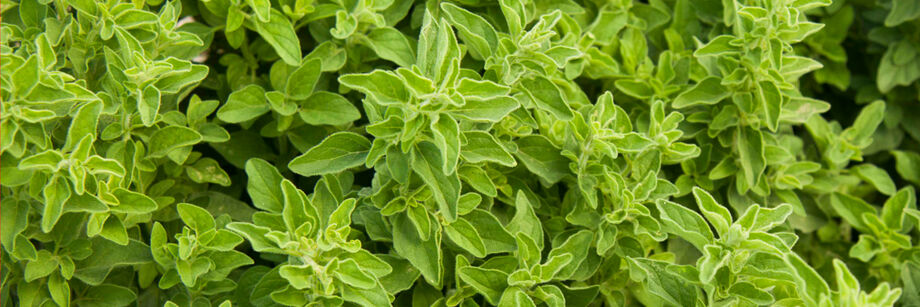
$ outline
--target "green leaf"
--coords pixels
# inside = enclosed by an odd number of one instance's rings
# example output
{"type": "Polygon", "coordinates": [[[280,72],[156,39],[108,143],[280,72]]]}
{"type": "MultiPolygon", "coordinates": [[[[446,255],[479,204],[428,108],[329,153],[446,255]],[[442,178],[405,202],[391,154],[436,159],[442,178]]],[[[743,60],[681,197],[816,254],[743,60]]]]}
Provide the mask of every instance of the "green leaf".
{"type": "Polygon", "coordinates": [[[154,212],[159,207],[153,199],[146,195],[125,189],[121,188],[117,188],[112,192],[118,201],[118,205],[110,208],[113,212],[142,214],[154,212]]]}
{"type": "Polygon", "coordinates": [[[626,11],[608,8],[606,9],[599,10],[596,22],[592,24],[589,30],[595,37],[600,44],[608,44],[616,39],[617,35],[627,23],[629,16],[628,12],[626,11]]]}
{"type": "Polygon", "coordinates": [[[340,10],[335,13],[335,28],[330,29],[330,34],[335,38],[343,40],[349,38],[356,30],[359,22],[355,16],[351,14],[344,10],[340,10]]]}
{"type": "Polygon", "coordinates": [[[459,36],[469,48],[471,48],[480,59],[485,59],[491,56],[498,47],[499,39],[497,32],[491,24],[481,17],[451,3],[443,2],[440,6],[451,25],[458,29],[459,36]]]}
{"type": "Polygon", "coordinates": [[[509,167],[515,167],[517,164],[516,160],[508,153],[506,148],[497,141],[491,134],[479,131],[470,131],[462,133],[466,142],[462,144],[460,155],[466,162],[475,163],[486,162],[484,161],[492,162],[509,167]]]}
{"type": "Polygon", "coordinates": [[[537,288],[534,296],[546,303],[549,306],[565,306],[565,298],[560,288],[554,285],[542,285],[537,288]]]}
{"type": "Polygon", "coordinates": [[[846,129],[842,135],[853,144],[861,148],[867,147],[872,141],[871,137],[883,120],[885,116],[885,111],[886,107],[883,101],[879,100],[872,103],[862,109],[851,127],[846,129]]]}
{"type": "Polygon", "coordinates": [[[390,255],[376,254],[372,254],[364,249],[341,257],[346,257],[350,259],[354,259],[359,265],[361,269],[366,271],[374,276],[379,277],[385,276],[395,271],[394,270],[391,264],[386,260],[380,258],[389,256],[390,255]]]}
{"type": "Polygon", "coordinates": [[[902,299],[902,303],[906,305],[914,305],[920,302],[920,265],[913,262],[906,262],[900,272],[900,279],[903,285],[904,293],[902,299]]]}
{"type": "Polygon", "coordinates": [[[515,239],[501,223],[495,215],[482,209],[475,209],[463,216],[464,219],[468,220],[473,227],[480,235],[485,246],[486,254],[503,253],[513,251],[516,247],[515,239]]]}
{"type": "MultiPolygon", "coordinates": [[[[739,47],[734,45],[732,42],[736,38],[730,35],[721,35],[714,38],[706,44],[700,47],[693,53],[695,57],[710,56],[717,56],[729,53],[736,53],[741,51],[739,47]]],[[[726,6],[726,10],[731,9],[726,6]]]]}
{"type": "Polygon", "coordinates": [[[118,307],[127,306],[136,301],[137,296],[133,291],[128,288],[111,284],[104,284],[89,288],[80,298],[78,302],[80,306],[91,307],[118,307]]]}
{"type": "Polygon", "coordinates": [[[148,85],[142,92],[142,95],[139,95],[137,102],[137,107],[143,124],[148,127],[153,124],[160,107],[161,101],[161,97],[159,89],[152,85],[148,85]]]}
{"type": "Polygon", "coordinates": [[[260,22],[264,22],[266,23],[270,21],[271,15],[271,4],[269,0],[246,0],[246,2],[251,9],[253,10],[257,17],[260,22]]]}
{"type": "Polygon", "coordinates": [[[499,1],[500,7],[509,29],[510,34],[515,37],[521,34],[523,28],[529,21],[524,3],[507,0],[499,1]]]}
{"type": "Polygon", "coordinates": [[[459,177],[456,173],[449,175],[444,174],[442,166],[444,165],[440,154],[437,147],[433,144],[428,142],[422,142],[417,144],[412,161],[412,170],[418,174],[432,192],[432,194],[439,206],[441,215],[449,222],[456,220],[461,187],[459,177]]]}
{"type": "Polygon", "coordinates": [[[457,170],[460,178],[478,192],[486,196],[493,197],[497,196],[498,191],[494,183],[486,171],[481,168],[468,165],[464,165],[457,170]]]}
{"type": "Polygon", "coordinates": [[[349,227],[351,224],[351,216],[355,208],[356,204],[356,200],[354,198],[350,198],[343,201],[330,215],[327,224],[330,226],[336,225],[339,228],[345,227],[349,227]]]}
{"type": "Polygon", "coordinates": [[[708,77],[696,83],[693,87],[677,96],[672,103],[672,107],[677,109],[701,105],[712,105],[717,103],[730,96],[731,93],[728,89],[721,85],[721,79],[717,77],[708,77]]]}
{"type": "Polygon", "coordinates": [[[517,245],[516,255],[518,260],[519,266],[523,268],[532,268],[540,262],[542,257],[542,253],[541,249],[534,240],[524,233],[518,232],[515,237],[517,245]]]}
{"type": "MultiPolygon", "coordinates": [[[[218,251],[232,251],[233,249],[244,241],[242,237],[228,230],[221,229],[216,232],[213,238],[206,242],[203,242],[203,246],[204,246],[208,249],[218,251]]],[[[219,257],[215,256],[212,258],[218,259],[219,257]]]]}
{"type": "Polygon", "coordinates": [[[414,47],[410,41],[403,33],[396,29],[391,27],[372,29],[367,35],[368,44],[375,52],[379,57],[393,62],[402,67],[410,67],[415,61],[415,56],[414,47]]]}
{"type": "Polygon", "coordinates": [[[187,86],[196,84],[204,79],[208,75],[209,71],[208,66],[202,65],[191,65],[189,70],[185,71],[177,72],[173,74],[169,74],[158,79],[154,84],[162,93],[175,94],[187,86]]]}
{"type": "Polygon", "coordinates": [[[363,136],[350,132],[339,132],[329,136],[320,143],[312,148],[302,155],[295,158],[287,165],[292,171],[303,176],[313,176],[340,172],[363,164],[367,156],[371,143],[363,136]]]}
{"type": "Polygon", "coordinates": [[[163,157],[175,150],[180,148],[197,144],[201,141],[201,135],[196,131],[186,127],[178,126],[168,126],[154,132],[149,139],[150,153],[149,155],[156,158],[163,157]]]}
{"type": "Polygon", "coordinates": [[[183,222],[193,230],[200,234],[215,229],[215,220],[209,212],[203,208],[191,204],[183,203],[179,203],[176,207],[178,213],[183,222]]]}
{"type": "Polygon", "coordinates": [[[10,251],[14,245],[14,240],[17,240],[17,236],[29,226],[28,216],[31,210],[28,202],[24,201],[12,201],[8,199],[3,201],[0,207],[0,235],[0,242],[6,251],[10,251]]]}
{"type": "Polygon", "coordinates": [[[12,251],[14,256],[20,259],[31,260],[37,259],[37,252],[35,247],[33,243],[27,238],[23,234],[19,234],[14,237],[12,247],[12,251]]]}
{"type": "Polygon", "coordinates": [[[419,97],[430,95],[436,92],[436,86],[432,80],[421,75],[416,71],[404,68],[400,68],[395,71],[403,81],[405,86],[414,96],[419,97]]]}
{"type": "Polygon", "coordinates": [[[534,103],[536,107],[552,114],[558,119],[566,121],[572,119],[573,114],[567,102],[563,97],[560,89],[551,81],[545,77],[541,76],[537,76],[534,78],[521,80],[520,83],[530,99],[534,103]]]}
{"type": "Polygon", "coordinates": [[[115,19],[115,23],[123,28],[128,29],[134,28],[143,25],[152,24],[158,22],[158,16],[155,14],[147,11],[141,10],[133,9],[121,12],[115,19]]]}
{"type": "MultiPolygon", "coordinates": [[[[418,50],[416,62],[424,76],[429,77],[436,83],[444,81],[448,74],[458,69],[461,52],[454,33],[446,21],[427,13],[423,18],[421,31],[419,35],[418,50]]],[[[431,9],[437,10],[436,6],[431,9]]]]}
{"type": "Polygon", "coordinates": [[[284,91],[290,99],[299,100],[307,99],[312,94],[322,72],[322,64],[321,59],[314,58],[302,62],[297,69],[290,74],[285,85],[284,91]]]}
{"type": "Polygon", "coordinates": [[[388,146],[385,155],[388,170],[395,179],[401,183],[405,183],[409,180],[410,168],[410,156],[407,154],[402,152],[398,146],[388,146]]]}
{"type": "Polygon", "coordinates": [[[611,139],[611,143],[612,143],[616,146],[616,150],[624,152],[635,153],[643,152],[648,148],[654,144],[651,140],[644,136],[640,134],[633,132],[623,134],[617,138],[611,139]]]}
{"type": "Polygon", "coordinates": [[[224,186],[231,186],[231,181],[229,175],[222,169],[216,160],[209,158],[203,158],[193,163],[195,164],[186,167],[186,172],[191,180],[197,183],[212,183],[224,186]]]}
{"type": "Polygon", "coordinates": [[[531,297],[518,287],[511,287],[503,293],[497,306],[504,307],[535,307],[537,306],[531,297]]]}
{"type": "Polygon", "coordinates": [[[651,98],[655,94],[653,89],[647,84],[645,82],[627,79],[622,79],[615,81],[615,88],[625,94],[634,98],[645,100],[651,98]]]}
{"type": "Polygon", "coordinates": [[[830,288],[824,279],[811,267],[795,253],[789,253],[785,255],[785,262],[791,267],[797,285],[796,290],[802,299],[811,304],[815,304],[819,300],[821,296],[830,294],[830,288]]]}
{"type": "Polygon", "coordinates": [[[289,65],[296,66],[300,64],[301,60],[301,51],[300,42],[289,20],[277,10],[271,9],[270,17],[267,22],[261,21],[257,21],[253,22],[257,33],[270,44],[282,60],[289,65]]]}
{"type": "Polygon", "coordinates": [[[772,304],[774,300],[773,296],[769,293],[756,287],[756,286],[750,283],[746,282],[739,282],[732,285],[729,290],[729,293],[743,298],[755,304],[760,305],[767,305],[772,304]]]}
{"type": "Polygon", "coordinates": [[[597,233],[598,234],[597,243],[597,251],[598,255],[603,256],[612,248],[616,246],[617,237],[618,233],[618,228],[609,223],[603,223],[597,233]]]}
{"type": "Polygon", "coordinates": [[[270,228],[258,226],[247,223],[234,222],[227,225],[227,228],[245,237],[255,251],[259,252],[263,252],[283,254],[284,252],[268,239],[267,235],[271,230],[270,228]]]}
{"type": "Polygon", "coordinates": [[[535,242],[540,250],[542,250],[544,245],[544,234],[541,221],[535,213],[535,211],[532,205],[523,191],[518,191],[515,200],[515,214],[507,226],[508,229],[511,233],[516,235],[521,233],[527,236],[535,242]]]}
{"type": "Polygon", "coordinates": [[[333,125],[335,126],[349,124],[361,118],[361,114],[357,108],[348,100],[344,97],[338,94],[324,91],[320,91],[312,94],[301,104],[301,108],[299,114],[302,120],[311,125],[333,125]]]}
{"type": "Polygon", "coordinates": [[[499,122],[520,106],[517,100],[509,97],[496,97],[485,100],[474,99],[468,98],[463,106],[458,107],[449,110],[450,113],[460,117],[475,121],[499,122]]]}
{"type": "Polygon", "coordinates": [[[93,139],[95,139],[99,116],[102,111],[103,106],[101,101],[95,100],[87,103],[79,108],[70,125],[67,135],[67,141],[63,148],[66,151],[72,150],[85,136],[89,135],[93,139]]]}
{"type": "Polygon", "coordinates": [[[220,143],[229,141],[231,137],[230,136],[226,129],[214,123],[204,123],[199,126],[197,130],[202,137],[202,142],[215,143],[220,143]]]}
{"type": "Polygon", "coordinates": [[[920,187],[920,154],[913,152],[896,150],[898,151],[891,151],[895,158],[896,164],[896,170],[902,178],[920,187]]]}
{"type": "Polygon", "coordinates": [[[729,210],[715,201],[711,194],[698,187],[693,187],[692,192],[696,201],[696,202],[704,216],[713,226],[721,237],[727,235],[733,219],[729,210]]]}
{"type": "Polygon", "coordinates": [[[574,234],[568,238],[560,245],[552,249],[547,257],[548,261],[543,266],[543,279],[546,280],[552,278],[564,280],[572,277],[588,256],[589,248],[594,237],[593,233],[585,229],[574,234]],[[570,261],[564,261],[564,264],[554,269],[552,263],[554,258],[563,256],[567,254],[572,256],[570,261]]]}
{"type": "Polygon", "coordinates": [[[836,213],[855,228],[864,231],[868,231],[869,229],[867,225],[863,222],[863,214],[877,214],[875,208],[858,198],[844,194],[838,193],[834,193],[831,199],[831,205],[836,213]]]}
{"type": "Polygon", "coordinates": [[[71,196],[71,188],[67,180],[59,176],[54,176],[47,184],[42,192],[44,199],[44,207],[41,219],[41,227],[42,231],[47,233],[52,230],[61,216],[64,210],[64,205],[71,196]]]}
{"type": "Polygon", "coordinates": [[[68,282],[59,274],[54,274],[49,277],[47,283],[48,289],[53,301],[60,306],[69,306],[71,302],[71,290],[68,282]]]}
{"type": "Polygon", "coordinates": [[[445,233],[449,239],[465,250],[469,252],[478,258],[483,258],[486,254],[486,250],[485,245],[476,228],[468,221],[462,217],[461,217],[453,222],[444,226],[445,233]]]}
{"type": "Polygon", "coordinates": [[[640,258],[627,258],[630,270],[630,277],[634,280],[643,281],[650,293],[656,296],[648,298],[656,301],[661,300],[665,303],[675,306],[693,306],[697,304],[699,293],[698,288],[685,278],[675,273],[673,269],[669,269],[669,265],[659,261],[640,258]]]}
{"type": "Polygon", "coordinates": [[[842,296],[853,296],[858,295],[859,291],[859,283],[846,266],[842,261],[838,259],[834,259],[833,264],[836,278],[838,289],[842,296]]]}
{"type": "Polygon", "coordinates": [[[213,267],[213,263],[209,258],[204,257],[198,258],[186,260],[178,260],[176,264],[176,269],[180,277],[181,282],[188,287],[194,287],[197,283],[200,277],[209,271],[213,267]]]}
{"type": "Polygon", "coordinates": [[[782,225],[793,211],[792,205],[784,203],[772,208],[760,208],[757,212],[756,217],[750,228],[751,231],[763,231],[765,232],[770,230],[777,226],[782,225]]]}
{"type": "Polygon", "coordinates": [[[713,242],[714,238],[709,226],[699,214],[679,204],[665,200],[659,199],[656,203],[659,211],[661,215],[660,218],[668,232],[676,235],[686,240],[692,244],[700,251],[704,250],[704,246],[713,242]]]}
{"type": "Polygon", "coordinates": [[[908,186],[898,191],[884,203],[881,213],[881,219],[891,230],[901,230],[903,223],[905,208],[916,208],[916,199],[915,188],[908,186]]]}
{"type": "Polygon", "coordinates": [[[339,47],[332,41],[326,41],[316,46],[303,60],[309,60],[314,58],[318,58],[322,60],[323,72],[332,72],[340,70],[344,65],[347,58],[345,50],[339,47]]]}
{"type": "Polygon", "coordinates": [[[773,82],[767,81],[762,81],[758,83],[758,90],[755,95],[756,99],[760,101],[760,104],[763,109],[767,127],[774,132],[778,129],[780,116],[780,113],[783,107],[783,98],[777,86],[773,82]]]}
{"type": "Polygon", "coordinates": [[[747,128],[738,128],[735,137],[736,146],[738,153],[736,162],[740,165],[746,183],[748,188],[756,186],[766,167],[766,162],[763,137],[760,131],[747,128]]]}
{"type": "Polygon", "coordinates": [[[27,96],[38,83],[40,78],[39,56],[37,55],[32,55],[14,72],[12,74],[12,85],[15,92],[21,97],[27,96]]]}
{"type": "Polygon", "coordinates": [[[23,169],[41,169],[56,172],[60,169],[60,163],[64,160],[64,156],[60,152],[52,150],[48,150],[24,158],[19,163],[18,168],[23,169]]]}
{"type": "Polygon", "coordinates": [[[892,7],[884,21],[886,27],[892,28],[898,26],[899,24],[920,18],[920,3],[913,1],[897,0],[892,2],[892,7]]]}
{"type": "Polygon", "coordinates": [[[600,287],[596,285],[592,286],[575,286],[571,287],[564,285],[559,287],[565,298],[565,304],[574,307],[587,307],[596,299],[600,291],[600,287]]]}
{"type": "Polygon", "coordinates": [[[475,99],[488,100],[508,95],[510,88],[491,81],[485,80],[481,81],[463,77],[465,78],[460,79],[455,89],[464,96],[464,99],[475,99]]]}
{"type": "Polygon", "coordinates": [[[881,193],[887,195],[893,195],[896,191],[896,186],[886,171],[872,164],[862,164],[851,168],[852,171],[863,180],[871,184],[881,193]]]}
{"type": "Polygon", "coordinates": [[[281,184],[283,178],[277,169],[266,161],[258,158],[254,158],[246,161],[245,170],[248,178],[247,189],[249,195],[252,200],[255,207],[264,210],[277,213],[282,211],[283,207],[281,184]]]}
{"type": "Polygon", "coordinates": [[[264,89],[258,85],[252,84],[230,94],[226,102],[217,112],[217,116],[220,120],[231,123],[241,123],[258,117],[266,113],[270,110],[270,106],[266,98],[264,89]]]}
{"type": "Polygon", "coordinates": [[[129,243],[125,246],[119,245],[106,239],[98,238],[93,238],[91,242],[92,251],[88,257],[82,260],[76,262],[76,270],[74,273],[74,277],[90,285],[100,285],[105,279],[108,274],[114,269],[121,266],[134,265],[147,263],[152,261],[151,251],[149,246],[137,240],[129,239],[129,243]]]}
{"type": "Polygon", "coordinates": [[[429,240],[422,240],[418,233],[405,214],[399,214],[394,216],[392,221],[393,229],[393,246],[397,254],[407,259],[416,268],[421,272],[427,282],[436,286],[441,284],[443,276],[442,257],[440,246],[440,232],[436,223],[432,223],[429,230],[430,235],[429,240]]]}
{"type": "Polygon", "coordinates": [[[102,227],[100,234],[102,237],[107,239],[120,245],[127,245],[129,241],[127,230],[120,218],[114,215],[109,215],[105,221],[102,227]]]}
{"type": "Polygon", "coordinates": [[[338,269],[333,271],[333,274],[340,280],[349,285],[362,289],[369,289],[373,288],[378,284],[375,278],[362,270],[354,259],[338,260],[338,269]]]}
{"type": "Polygon", "coordinates": [[[24,276],[23,276],[26,282],[31,282],[35,280],[49,275],[55,272],[58,268],[59,264],[55,256],[46,250],[39,250],[37,260],[30,261],[25,265],[24,276]]]}
{"type": "Polygon", "coordinates": [[[723,248],[718,245],[711,244],[704,247],[703,256],[697,266],[700,272],[700,281],[707,283],[712,283],[719,270],[727,265],[729,260],[730,254],[725,252],[723,248]]]}
{"type": "MultiPolygon", "coordinates": [[[[344,284],[342,291],[342,298],[346,300],[365,307],[380,306],[387,306],[391,304],[390,297],[380,285],[370,289],[363,289],[344,284]]],[[[338,305],[330,303],[329,305],[338,305]]]]}
{"type": "Polygon", "coordinates": [[[125,173],[125,170],[121,163],[115,160],[111,159],[102,158],[94,155],[90,157],[84,161],[84,166],[86,166],[90,172],[94,174],[98,174],[111,175],[117,177],[124,177],[125,173]]]}
{"type": "Polygon", "coordinates": [[[430,126],[433,133],[435,144],[440,150],[442,157],[442,169],[445,174],[454,174],[460,157],[460,128],[456,121],[450,115],[444,114],[438,117],[437,121],[432,122],[430,126]]]}
{"type": "Polygon", "coordinates": [[[470,285],[478,292],[483,295],[490,304],[497,304],[505,290],[508,286],[507,282],[508,274],[499,270],[478,268],[479,267],[466,266],[459,269],[457,273],[462,281],[470,285]]]}
{"type": "MultiPolygon", "coordinates": [[[[416,228],[420,237],[424,240],[428,240],[430,234],[429,232],[431,220],[430,216],[427,210],[424,206],[413,206],[409,205],[411,206],[404,207],[407,214],[410,220],[416,228]]],[[[394,201],[403,202],[405,201],[401,199],[400,199],[389,202],[393,203],[394,201]]],[[[394,212],[387,212],[388,215],[392,215],[394,212]]]]}
{"type": "Polygon", "coordinates": [[[386,105],[395,104],[401,104],[409,101],[409,94],[399,77],[391,72],[380,70],[376,70],[365,74],[350,74],[339,76],[339,82],[344,85],[364,93],[378,103],[386,105]]]}
{"type": "Polygon", "coordinates": [[[551,184],[559,181],[570,173],[569,166],[569,160],[560,154],[560,150],[553,145],[547,137],[540,135],[529,135],[520,138],[516,142],[519,150],[515,154],[528,170],[551,184]]]}
{"type": "Polygon", "coordinates": [[[388,293],[397,293],[411,288],[420,275],[420,271],[413,267],[410,262],[395,255],[379,255],[379,258],[383,260],[390,265],[392,269],[391,273],[388,274],[379,278],[379,280],[388,293]]]}
{"type": "Polygon", "coordinates": [[[79,11],[92,15],[94,15],[97,7],[97,3],[93,1],[87,0],[75,0],[71,1],[68,1],[68,4],[79,11]]]}

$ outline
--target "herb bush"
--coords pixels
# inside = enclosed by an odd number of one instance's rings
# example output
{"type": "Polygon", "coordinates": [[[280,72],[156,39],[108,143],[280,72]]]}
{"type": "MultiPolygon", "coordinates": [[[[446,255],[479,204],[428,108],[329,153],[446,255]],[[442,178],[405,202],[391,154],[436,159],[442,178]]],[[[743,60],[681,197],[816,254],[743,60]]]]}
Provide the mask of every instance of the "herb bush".
{"type": "Polygon", "coordinates": [[[2,207],[2,306],[636,306],[920,306],[920,248],[915,248],[920,220],[915,200],[920,174],[920,2],[913,0],[292,0],[3,0],[0,55],[2,207]]]}

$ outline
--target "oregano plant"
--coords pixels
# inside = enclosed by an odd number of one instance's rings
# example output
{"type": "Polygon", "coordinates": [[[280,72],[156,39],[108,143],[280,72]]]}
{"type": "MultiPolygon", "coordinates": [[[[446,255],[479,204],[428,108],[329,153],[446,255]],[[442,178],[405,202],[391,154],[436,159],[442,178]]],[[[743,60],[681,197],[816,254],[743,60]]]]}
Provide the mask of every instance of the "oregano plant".
{"type": "Polygon", "coordinates": [[[549,306],[920,306],[920,212],[917,207],[920,163],[920,1],[905,0],[0,0],[0,306],[260,306],[549,306]]]}

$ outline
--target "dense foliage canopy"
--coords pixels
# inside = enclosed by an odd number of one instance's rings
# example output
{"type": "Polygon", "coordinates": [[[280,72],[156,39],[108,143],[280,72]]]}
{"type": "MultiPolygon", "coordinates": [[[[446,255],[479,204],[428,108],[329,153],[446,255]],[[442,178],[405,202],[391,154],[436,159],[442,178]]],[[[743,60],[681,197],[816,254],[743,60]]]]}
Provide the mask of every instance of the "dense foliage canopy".
{"type": "Polygon", "coordinates": [[[0,182],[1,306],[549,306],[920,306],[920,215],[916,203],[920,171],[920,0],[44,0],[2,0],[0,36],[0,182]]]}

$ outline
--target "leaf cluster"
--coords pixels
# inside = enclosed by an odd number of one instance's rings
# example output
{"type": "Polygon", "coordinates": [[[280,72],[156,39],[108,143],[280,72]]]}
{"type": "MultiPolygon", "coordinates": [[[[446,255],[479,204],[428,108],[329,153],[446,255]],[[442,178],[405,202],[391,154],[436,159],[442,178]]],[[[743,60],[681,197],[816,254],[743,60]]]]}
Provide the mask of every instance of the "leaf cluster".
{"type": "Polygon", "coordinates": [[[0,264],[0,306],[586,306],[912,306],[920,304],[920,219],[916,190],[920,185],[920,112],[920,8],[916,0],[130,0],[0,0],[0,264]]]}

